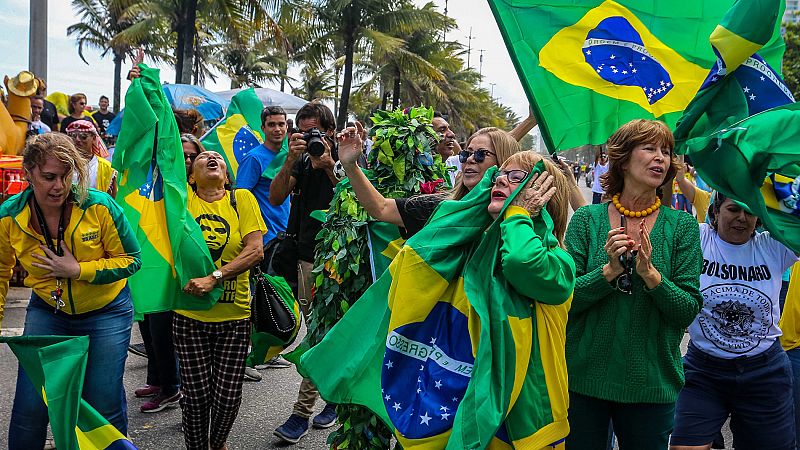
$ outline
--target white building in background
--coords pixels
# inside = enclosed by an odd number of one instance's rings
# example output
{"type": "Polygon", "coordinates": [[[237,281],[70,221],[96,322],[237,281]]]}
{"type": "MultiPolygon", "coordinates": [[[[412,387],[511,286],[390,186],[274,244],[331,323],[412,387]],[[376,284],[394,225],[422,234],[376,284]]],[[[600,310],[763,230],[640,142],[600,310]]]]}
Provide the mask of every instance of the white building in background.
{"type": "Polygon", "coordinates": [[[796,23],[800,21],[800,0],[786,0],[786,8],[783,17],[783,22],[796,23]]]}
{"type": "Polygon", "coordinates": [[[530,133],[533,138],[533,146],[532,150],[537,152],[541,154],[548,154],[547,149],[543,139],[541,135],[539,128],[537,124],[530,133]]]}

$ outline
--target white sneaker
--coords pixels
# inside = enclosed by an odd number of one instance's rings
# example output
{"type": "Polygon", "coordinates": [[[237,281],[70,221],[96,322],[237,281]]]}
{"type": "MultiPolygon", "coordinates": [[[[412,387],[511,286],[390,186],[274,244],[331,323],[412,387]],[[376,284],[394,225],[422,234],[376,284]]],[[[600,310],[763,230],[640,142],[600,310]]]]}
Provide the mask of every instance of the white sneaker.
{"type": "Polygon", "coordinates": [[[245,370],[245,375],[244,377],[246,381],[252,381],[257,382],[262,380],[262,375],[255,369],[250,367],[246,367],[245,370]]]}

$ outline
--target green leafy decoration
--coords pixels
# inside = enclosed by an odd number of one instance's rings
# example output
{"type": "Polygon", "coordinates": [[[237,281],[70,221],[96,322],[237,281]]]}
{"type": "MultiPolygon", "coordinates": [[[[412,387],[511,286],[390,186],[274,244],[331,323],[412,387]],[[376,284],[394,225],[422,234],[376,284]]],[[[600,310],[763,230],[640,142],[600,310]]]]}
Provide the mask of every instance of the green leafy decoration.
{"type": "MultiPolygon", "coordinates": [[[[318,235],[315,256],[316,292],[309,319],[306,343],[310,346],[316,345],[372,283],[367,227],[370,217],[359,204],[347,179],[337,185],[322,229],[318,235]]],[[[422,193],[425,186],[437,185],[436,180],[448,180],[444,164],[439,155],[433,155],[438,138],[431,125],[433,108],[417,107],[409,110],[379,111],[371,118],[374,125],[370,132],[374,142],[368,161],[371,170],[364,170],[367,177],[381,194],[388,198],[404,198],[422,193]]],[[[329,435],[328,444],[334,449],[388,449],[392,435],[387,427],[365,408],[354,405],[338,405],[337,411],[340,427],[329,435]]]]}

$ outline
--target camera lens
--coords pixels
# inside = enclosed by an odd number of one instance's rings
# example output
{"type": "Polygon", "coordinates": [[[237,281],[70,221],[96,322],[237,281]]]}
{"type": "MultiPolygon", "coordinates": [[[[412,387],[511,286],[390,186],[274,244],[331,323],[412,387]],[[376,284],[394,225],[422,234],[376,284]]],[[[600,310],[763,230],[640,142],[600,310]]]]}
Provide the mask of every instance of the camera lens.
{"type": "Polygon", "coordinates": [[[317,157],[321,156],[324,152],[324,145],[320,138],[311,138],[307,143],[307,149],[308,153],[312,156],[317,157]]]}

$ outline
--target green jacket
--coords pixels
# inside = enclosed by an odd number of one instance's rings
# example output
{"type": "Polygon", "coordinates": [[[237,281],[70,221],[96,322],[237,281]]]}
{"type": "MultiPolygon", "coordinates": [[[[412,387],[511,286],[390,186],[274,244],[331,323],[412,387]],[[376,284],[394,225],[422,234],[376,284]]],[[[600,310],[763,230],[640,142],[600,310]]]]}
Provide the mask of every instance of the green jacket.
{"type": "MultiPolygon", "coordinates": [[[[111,302],[126,285],[126,278],[136,272],[141,265],[139,245],[131,228],[121,209],[108,194],[90,188],[86,201],[82,205],[74,204],[64,235],[67,248],[76,258],[80,266],[80,273],[77,279],[66,280],[62,286],[65,305],[63,311],[69,314],[79,314],[99,309],[111,302]]],[[[56,289],[56,279],[45,275],[45,271],[30,264],[35,261],[32,253],[43,254],[39,247],[44,244],[44,238],[31,227],[32,218],[29,199],[33,192],[30,188],[4,202],[0,208],[0,321],[3,317],[3,309],[13,268],[17,260],[28,273],[24,283],[49,304],[54,305],[50,300],[50,292],[56,289]]]]}
{"type": "Polygon", "coordinates": [[[701,309],[702,297],[699,291],[699,279],[702,263],[698,224],[691,215],[662,206],[649,237],[654,246],[652,259],[654,267],[662,274],[662,282],[652,290],[647,289],[642,279],[634,271],[633,294],[629,295],[616,290],[603,276],[602,268],[608,261],[604,247],[610,227],[607,203],[581,207],[571,219],[564,243],[575,261],[577,279],[567,329],[566,351],[571,391],[606,400],[627,403],[673,403],[684,383],[680,344],[686,329],[701,309]]]}

